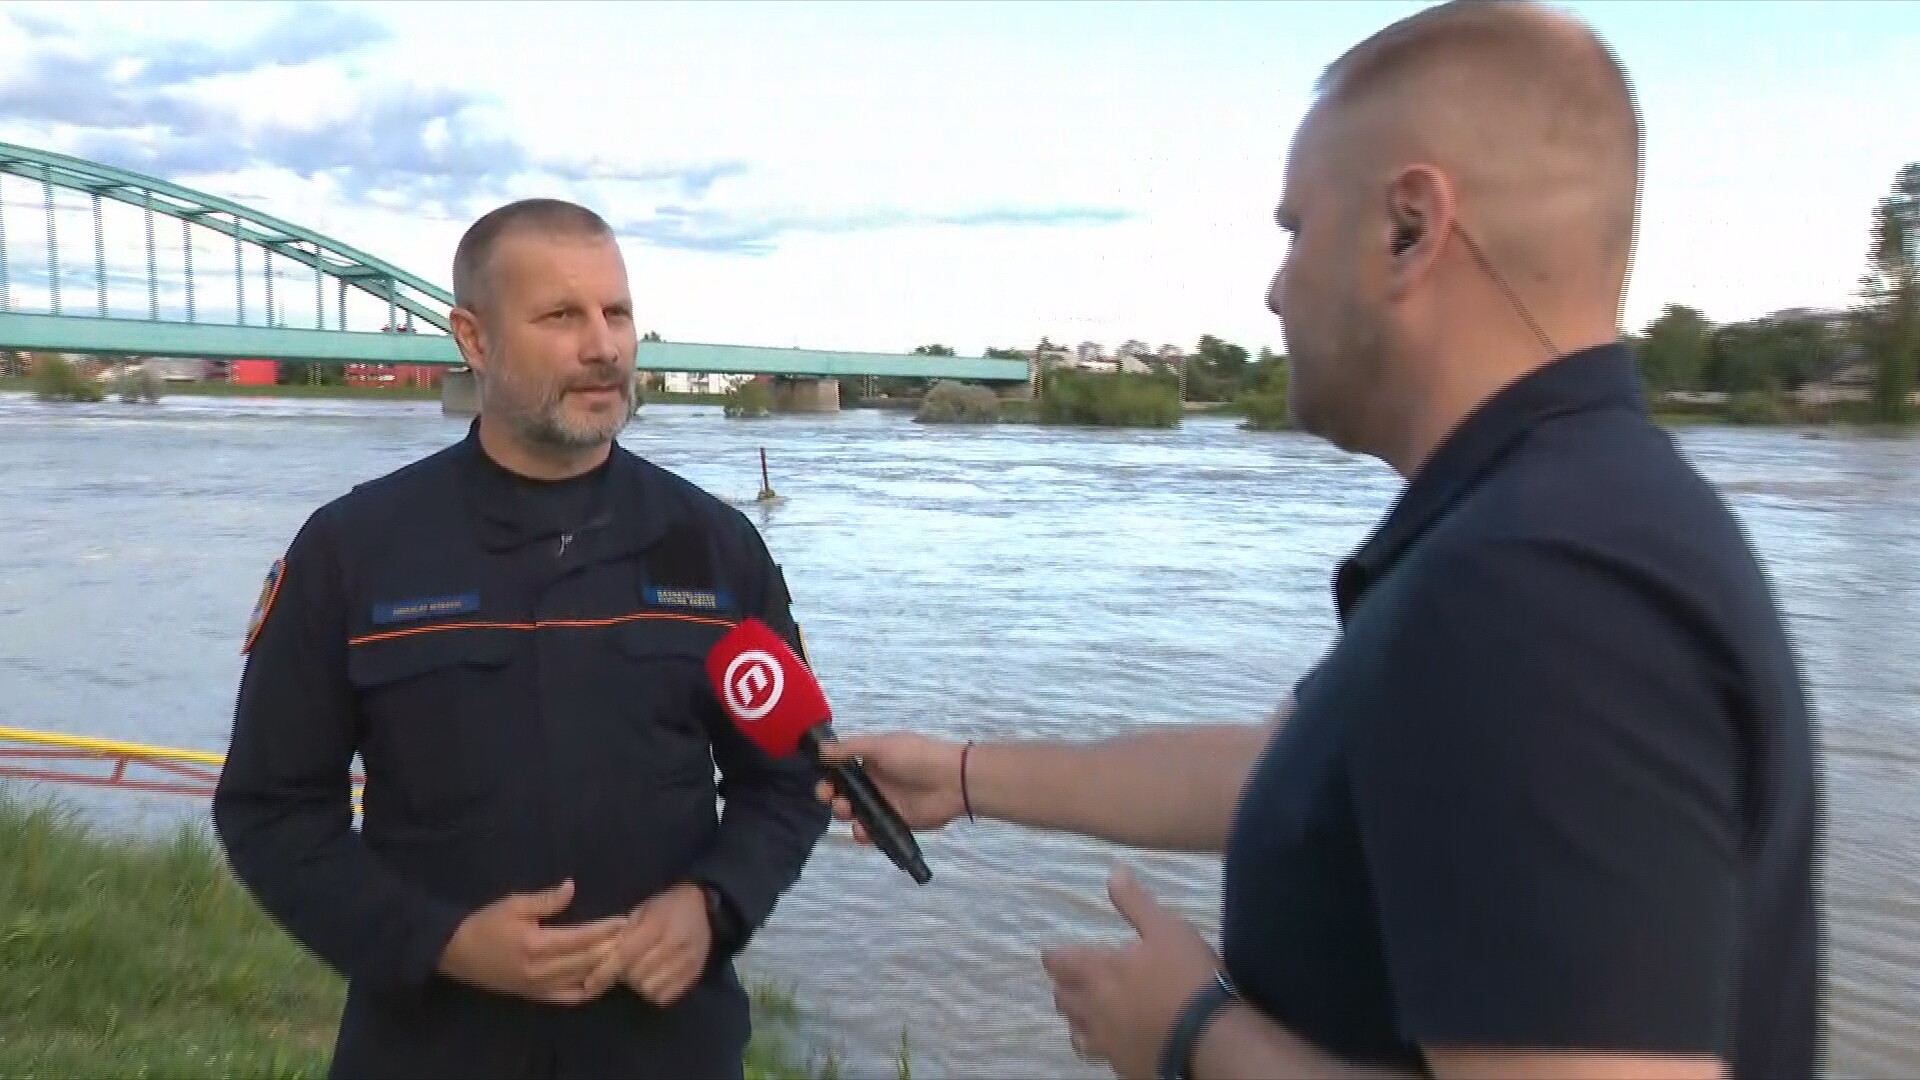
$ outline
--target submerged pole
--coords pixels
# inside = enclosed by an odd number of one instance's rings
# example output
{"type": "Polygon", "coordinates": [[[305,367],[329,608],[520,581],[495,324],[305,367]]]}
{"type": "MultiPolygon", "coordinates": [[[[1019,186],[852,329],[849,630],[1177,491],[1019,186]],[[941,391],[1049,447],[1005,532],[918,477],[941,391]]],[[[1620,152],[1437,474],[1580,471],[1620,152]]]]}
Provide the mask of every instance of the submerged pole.
{"type": "Polygon", "coordinates": [[[762,488],[756,501],[768,501],[778,497],[771,487],[769,479],[766,452],[762,446],[759,450],[762,475],[762,488]]]}

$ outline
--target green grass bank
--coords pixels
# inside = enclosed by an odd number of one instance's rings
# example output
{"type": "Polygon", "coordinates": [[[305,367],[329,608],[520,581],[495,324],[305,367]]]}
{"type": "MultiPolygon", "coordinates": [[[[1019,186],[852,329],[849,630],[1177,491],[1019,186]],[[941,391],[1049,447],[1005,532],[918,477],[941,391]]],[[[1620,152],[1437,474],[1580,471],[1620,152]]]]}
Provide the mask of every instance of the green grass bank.
{"type": "MultiPolygon", "coordinates": [[[[343,982],[271,923],[232,876],[206,828],[189,826],[160,839],[132,839],[92,829],[65,803],[22,799],[0,789],[0,1047],[0,1076],[28,1080],[103,1077],[201,1080],[226,1077],[271,1080],[323,1076],[345,992],[343,982]]],[[[755,1026],[746,1072],[749,1080],[810,1080],[838,1075],[834,1058],[804,1056],[797,1034],[798,1005],[779,987],[753,987],[755,1026]]]]}

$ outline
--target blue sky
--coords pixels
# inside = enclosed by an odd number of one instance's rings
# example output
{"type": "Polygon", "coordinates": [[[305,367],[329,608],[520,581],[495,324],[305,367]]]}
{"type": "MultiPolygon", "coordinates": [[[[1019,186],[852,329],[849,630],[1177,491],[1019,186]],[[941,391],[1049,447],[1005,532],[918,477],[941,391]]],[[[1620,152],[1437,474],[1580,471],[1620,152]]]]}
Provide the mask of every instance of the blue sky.
{"type": "MultiPolygon", "coordinates": [[[[590,202],[620,226],[644,323],[671,339],[897,351],[939,340],[967,352],[1039,339],[1190,343],[1209,331],[1255,349],[1284,343],[1261,297],[1284,247],[1272,219],[1289,137],[1320,69],[1352,42],[1425,3],[698,3],[174,4],[0,4],[0,139],[91,156],[231,197],[324,231],[441,283],[463,224],[492,204],[527,193],[561,194],[590,202]]],[[[1848,304],[1863,267],[1870,211],[1901,165],[1920,158],[1920,7],[1910,3],[1629,2],[1572,5],[1617,47],[1638,85],[1650,132],[1644,232],[1626,317],[1636,327],[1676,301],[1731,321],[1791,306],[1848,304]]]]}

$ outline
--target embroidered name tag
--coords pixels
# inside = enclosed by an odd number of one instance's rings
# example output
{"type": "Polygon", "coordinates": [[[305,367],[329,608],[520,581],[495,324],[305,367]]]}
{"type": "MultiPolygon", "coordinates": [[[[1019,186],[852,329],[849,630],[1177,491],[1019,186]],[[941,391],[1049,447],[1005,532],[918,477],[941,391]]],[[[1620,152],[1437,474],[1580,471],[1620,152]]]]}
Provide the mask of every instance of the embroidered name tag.
{"type": "Polygon", "coordinates": [[[667,586],[649,586],[646,590],[646,601],[650,606],[669,607],[703,611],[720,611],[731,607],[730,597],[724,592],[667,586]]]}
{"type": "Polygon", "coordinates": [[[374,605],[372,619],[377,626],[416,620],[474,613],[479,610],[479,598],[476,592],[460,595],[410,600],[396,603],[379,603],[374,605]]]}

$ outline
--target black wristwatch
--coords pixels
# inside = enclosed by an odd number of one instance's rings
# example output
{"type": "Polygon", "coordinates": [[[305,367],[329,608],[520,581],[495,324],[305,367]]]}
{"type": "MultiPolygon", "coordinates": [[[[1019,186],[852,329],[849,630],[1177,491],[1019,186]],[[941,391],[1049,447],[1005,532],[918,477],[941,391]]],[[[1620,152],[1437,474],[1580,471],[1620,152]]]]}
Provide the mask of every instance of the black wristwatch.
{"type": "Polygon", "coordinates": [[[711,952],[714,957],[730,956],[739,943],[739,922],[732,908],[716,886],[705,882],[697,882],[705,899],[706,911],[710,928],[712,945],[711,952]]]}
{"type": "Polygon", "coordinates": [[[1216,971],[1214,977],[1195,992],[1181,1011],[1164,1045],[1156,1074],[1158,1080],[1190,1080],[1194,1050],[1200,1036],[1221,1008],[1238,1000],[1238,994],[1223,972],[1216,971]]]}

